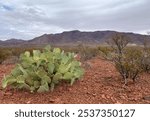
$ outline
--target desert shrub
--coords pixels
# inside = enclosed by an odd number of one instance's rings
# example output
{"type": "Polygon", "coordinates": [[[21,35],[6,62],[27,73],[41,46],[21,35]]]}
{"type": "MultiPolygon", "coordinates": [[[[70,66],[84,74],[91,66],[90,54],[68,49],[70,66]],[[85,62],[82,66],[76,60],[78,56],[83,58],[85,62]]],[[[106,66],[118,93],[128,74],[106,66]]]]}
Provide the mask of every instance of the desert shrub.
{"type": "Polygon", "coordinates": [[[144,56],[142,56],[141,67],[145,73],[146,72],[149,73],[150,71],[150,44],[146,38],[143,44],[142,54],[143,53],[142,55],[144,56]]]}
{"type": "Polygon", "coordinates": [[[118,55],[117,58],[114,58],[115,64],[116,69],[117,69],[125,81],[125,85],[127,83],[127,79],[129,78],[133,80],[134,82],[135,80],[141,72],[142,70],[140,66],[140,65],[142,58],[142,52],[138,49],[133,48],[129,48],[125,50],[122,56],[123,57],[118,58],[118,55]]]}
{"type": "Polygon", "coordinates": [[[2,82],[2,83],[3,88],[7,88],[5,87],[10,86],[14,88],[24,89],[24,88],[29,90],[32,92],[36,91],[38,92],[42,92],[46,91],[53,90],[56,84],[58,84],[61,80],[65,80],[69,82],[71,85],[78,79],[83,75],[83,70],[80,66],[80,62],[74,59],[74,53],[69,53],[71,52],[65,53],[58,48],[54,48],[53,50],[50,46],[47,46],[44,50],[40,51],[41,50],[33,50],[33,53],[31,53],[28,51],[27,51],[23,54],[21,54],[20,59],[20,64],[17,64],[17,65],[12,71],[10,75],[5,76],[2,82]]]}
{"type": "Polygon", "coordinates": [[[7,64],[5,65],[10,64],[15,64],[19,62],[19,60],[17,56],[10,56],[8,57],[4,60],[3,60],[2,64],[7,64]]]}
{"type": "Polygon", "coordinates": [[[115,34],[112,38],[112,39],[108,41],[108,43],[112,49],[113,50],[110,55],[111,59],[114,63],[116,68],[124,80],[125,84],[127,84],[127,79],[132,79],[134,82],[136,78],[137,78],[140,73],[142,69],[141,70],[140,64],[142,60],[142,54],[141,50],[134,48],[127,48],[127,46],[130,41],[130,39],[125,36],[121,34],[115,34]]]}
{"type": "Polygon", "coordinates": [[[28,51],[31,53],[34,51],[32,50],[41,50],[41,48],[35,47],[13,47],[15,48],[11,48],[12,56],[18,56],[19,57],[21,53],[25,53],[23,52],[28,51]]]}
{"type": "Polygon", "coordinates": [[[6,59],[10,56],[12,55],[12,54],[11,50],[6,49],[4,48],[0,48],[0,64],[6,59]]]}
{"type": "Polygon", "coordinates": [[[3,63],[4,60],[4,64],[7,60],[8,63],[13,63],[17,62],[17,59],[14,59],[14,57],[17,58],[21,55],[19,54],[26,52],[24,51],[28,51],[32,53],[33,50],[38,49],[39,50],[40,49],[41,51],[41,48],[35,47],[2,47],[4,48],[0,48],[0,64],[3,63]]]}
{"type": "Polygon", "coordinates": [[[92,47],[86,46],[82,43],[80,44],[76,47],[77,57],[77,59],[81,61],[82,65],[82,68],[83,66],[86,70],[87,69],[92,67],[92,64],[89,62],[87,61],[97,56],[98,54],[98,49],[96,47],[92,47]]]}
{"type": "Polygon", "coordinates": [[[145,52],[147,53],[143,52],[143,55],[141,63],[141,67],[145,73],[146,72],[149,73],[150,71],[150,50],[149,52],[145,52]]]}
{"type": "Polygon", "coordinates": [[[98,49],[96,48],[94,48],[86,46],[82,43],[80,43],[77,47],[77,51],[80,55],[80,59],[83,63],[84,62],[96,56],[97,54],[98,56],[98,49]]]}
{"type": "Polygon", "coordinates": [[[112,59],[111,56],[111,52],[114,50],[110,47],[108,46],[99,46],[98,48],[99,54],[101,57],[107,60],[111,60],[112,59]]]}

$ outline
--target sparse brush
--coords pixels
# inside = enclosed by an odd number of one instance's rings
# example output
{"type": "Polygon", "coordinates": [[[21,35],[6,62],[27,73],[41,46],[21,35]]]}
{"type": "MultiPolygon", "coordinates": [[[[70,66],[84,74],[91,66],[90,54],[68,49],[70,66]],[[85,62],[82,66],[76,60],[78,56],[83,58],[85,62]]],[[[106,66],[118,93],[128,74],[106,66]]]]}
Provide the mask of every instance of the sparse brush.
{"type": "Polygon", "coordinates": [[[6,59],[12,55],[11,51],[8,49],[0,48],[0,64],[6,59]]]}
{"type": "Polygon", "coordinates": [[[141,66],[140,68],[140,64],[142,59],[142,53],[141,51],[137,49],[131,48],[129,49],[128,47],[121,58],[120,56],[120,59],[118,59],[114,58],[115,64],[116,67],[119,72],[125,81],[125,84],[127,84],[127,79],[129,78],[133,80],[134,82],[138,76],[142,71],[141,66]]]}
{"type": "Polygon", "coordinates": [[[110,60],[112,59],[111,56],[113,49],[111,47],[107,46],[99,46],[98,48],[99,54],[103,59],[110,60]]]}
{"type": "Polygon", "coordinates": [[[79,53],[81,57],[81,61],[83,62],[88,60],[94,57],[98,54],[98,49],[96,48],[94,48],[86,46],[82,43],[81,43],[77,46],[78,50],[78,54],[79,53]]]}
{"type": "Polygon", "coordinates": [[[114,62],[116,68],[124,80],[126,86],[127,82],[127,79],[132,79],[134,82],[138,76],[142,71],[141,67],[140,66],[142,58],[142,52],[139,50],[135,48],[127,48],[127,46],[130,41],[130,39],[125,36],[121,34],[116,34],[116,36],[115,34],[109,42],[108,40],[108,45],[110,45],[113,51],[111,52],[111,56],[110,56],[112,61],[114,62]]]}
{"type": "Polygon", "coordinates": [[[146,38],[143,44],[143,49],[142,51],[143,55],[142,53],[143,57],[142,55],[141,67],[145,73],[146,72],[149,73],[150,71],[150,44],[148,40],[146,38]]]}

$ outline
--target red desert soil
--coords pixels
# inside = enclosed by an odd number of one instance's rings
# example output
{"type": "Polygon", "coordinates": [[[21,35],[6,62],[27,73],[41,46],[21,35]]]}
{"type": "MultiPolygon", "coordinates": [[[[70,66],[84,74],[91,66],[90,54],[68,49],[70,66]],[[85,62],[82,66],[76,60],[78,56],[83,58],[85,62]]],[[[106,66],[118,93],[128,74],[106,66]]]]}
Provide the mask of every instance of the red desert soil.
{"type": "MultiPolygon", "coordinates": [[[[38,104],[40,103],[45,104],[49,103],[70,104],[70,103],[77,104],[104,104],[109,103],[113,104],[117,103],[117,104],[121,103],[122,104],[127,103],[125,104],[131,103],[129,104],[140,103],[145,103],[150,104],[150,74],[144,74],[140,76],[136,83],[132,83],[132,81],[130,81],[126,87],[123,87],[123,82],[114,67],[113,64],[107,61],[97,58],[93,59],[89,61],[92,65],[91,68],[87,68],[85,73],[84,78],[76,82],[75,82],[73,86],[68,85],[70,84],[62,83],[58,86],[57,86],[53,92],[39,93],[41,94],[35,93],[31,93],[27,91],[23,90],[19,90],[9,89],[4,90],[0,87],[0,103],[14,103],[12,104],[20,103],[27,104],[34,103],[38,104]]],[[[9,74],[14,65],[0,65],[0,80],[2,80],[4,74],[9,74]]]]}

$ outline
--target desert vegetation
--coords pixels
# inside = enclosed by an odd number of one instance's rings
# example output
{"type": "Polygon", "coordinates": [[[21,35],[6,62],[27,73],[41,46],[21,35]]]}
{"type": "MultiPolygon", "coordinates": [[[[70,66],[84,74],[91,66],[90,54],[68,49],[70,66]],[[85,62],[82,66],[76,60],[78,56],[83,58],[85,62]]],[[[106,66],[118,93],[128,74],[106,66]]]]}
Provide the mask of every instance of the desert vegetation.
{"type": "MultiPolygon", "coordinates": [[[[56,95],[63,100],[62,102],[56,98],[56,100],[51,100],[49,97],[50,102],[47,100],[45,103],[93,103],[114,103],[150,103],[150,90],[149,92],[150,84],[149,80],[150,76],[150,47],[147,38],[142,46],[130,46],[131,39],[121,34],[115,34],[111,39],[107,40],[105,45],[100,45],[97,47],[92,47],[84,45],[84,43],[80,43],[76,46],[72,47],[62,47],[56,48],[54,47],[45,49],[32,47],[28,48],[1,48],[0,50],[1,73],[0,77],[2,84],[1,90],[5,95],[1,97],[11,98],[13,94],[20,98],[28,89],[27,94],[31,96],[30,92],[43,92],[47,96],[50,94],[52,96],[56,95]],[[80,98],[79,101],[75,102],[76,96],[80,98]],[[68,86],[67,82],[72,85],[75,82],[74,86],[68,86]],[[56,88],[54,92],[48,91],[54,89],[54,87],[56,88]],[[11,60],[12,56],[18,59],[11,60]],[[90,68],[87,68],[87,66],[90,62],[90,68]],[[61,94],[66,96],[66,98],[60,96],[61,94]],[[18,91],[18,89],[26,89],[24,90],[18,91]],[[83,67],[85,73],[83,76],[83,71],[83,67]],[[77,54],[79,58],[75,58],[77,54]],[[15,88],[12,91],[12,87],[15,88]],[[72,95],[74,92],[75,96],[72,95]],[[118,99],[117,97],[121,97],[118,99]]],[[[33,93],[41,98],[43,93],[33,93]]],[[[28,99],[23,98],[26,102],[23,101],[20,103],[24,103],[28,102],[28,99]]],[[[35,103],[35,99],[32,98],[31,103],[35,103]]],[[[3,103],[5,102],[5,98],[4,101],[0,101],[3,103]]]]}
{"type": "Polygon", "coordinates": [[[129,78],[133,80],[134,82],[135,80],[136,79],[138,75],[141,71],[140,65],[142,57],[142,52],[140,50],[133,47],[131,47],[127,48],[128,43],[130,42],[129,38],[128,38],[125,36],[121,34],[117,34],[113,36],[111,40],[107,41],[108,45],[112,48],[112,51],[108,55],[110,59],[110,60],[114,62],[116,68],[124,80],[126,85],[127,83],[127,79],[129,78]]]}
{"type": "Polygon", "coordinates": [[[125,85],[127,84],[127,80],[130,79],[132,79],[134,83],[136,79],[141,73],[146,72],[148,73],[149,72],[150,58],[150,49],[148,46],[148,44],[146,40],[144,44],[143,42],[143,47],[137,46],[132,47],[127,45],[131,42],[130,38],[128,38],[125,36],[121,34],[115,34],[111,39],[107,41],[108,46],[104,47],[99,47],[101,54],[105,59],[113,62],[116,68],[122,77],[125,85]]]}
{"type": "Polygon", "coordinates": [[[52,92],[55,86],[55,85],[59,83],[59,81],[63,80],[67,80],[71,85],[73,84],[75,80],[80,79],[83,74],[83,69],[80,67],[81,63],[74,59],[75,54],[73,53],[67,52],[69,53],[65,53],[58,48],[54,48],[53,51],[50,46],[47,46],[42,52],[39,50],[33,50],[32,54],[28,51],[27,51],[23,54],[21,54],[20,58],[20,62],[12,71],[10,75],[4,76],[4,80],[2,82],[3,89],[10,85],[11,87],[15,88],[24,89],[24,88],[29,90],[32,92],[36,91],[39,92],[49,91],[49,87],[50,88],[52,92]]]}

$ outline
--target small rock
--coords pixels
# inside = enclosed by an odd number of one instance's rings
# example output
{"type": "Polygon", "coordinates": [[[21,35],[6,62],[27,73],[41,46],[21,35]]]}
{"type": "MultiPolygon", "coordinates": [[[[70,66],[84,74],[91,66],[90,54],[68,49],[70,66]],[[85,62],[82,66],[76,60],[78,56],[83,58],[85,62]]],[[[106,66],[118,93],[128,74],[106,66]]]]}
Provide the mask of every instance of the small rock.
{"type": "Polygon", "coordinates": [[[83,90],[87,90],[87,87],[83,87],[83,90]]]}
{"type": "Polygon", "coordinates": [[[101,96],[102,98],[106,98],[106,97],[103,93],[101,96]]]}
{"type": "Polygon", "coordinates": [[[32,101],[28,101],[27,104],[30,104],[31,102],[32,101]]]}
{"type": "Polygon", "coordinates": [[[86,94],[92,94],[90,92],[86,92],[86,94]]]}
{"type": "Polygon", "coordinates": [[[73,88],[68,88],[68,91],[71,91],[72,89],[73,88]]]}
{"type": "Polygon", "coordinates": [[[95,93],[91,95],[95,97],[97,95],[95,93]]]}
{"type": "Polygon", "coordinates": [[[54,103],[56,101],[54,100],[49,100],[50,103],[54,103]]]}
{"type": "Polygon", "coordinates": [[[142,98],[145,100],[150,100],[150,96],[146,96],[142,98]]]}
{"type": "Polygon", "coordinates": [[[114,104],[122,104],[122,103],[118,101],[114,104]]]}
{"type": "Polygon", "coordinates": [[[4,96],[12,96],[14,94],[10,92],[6,92],[8,93],[4,93],[4,96]]]}
{"type": "Polygon", "coordinates": [[[60,98],[57,98],[49,100],[50,103],[57,103],[61,101],[60,98]]]}

